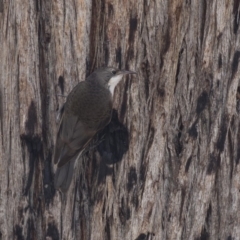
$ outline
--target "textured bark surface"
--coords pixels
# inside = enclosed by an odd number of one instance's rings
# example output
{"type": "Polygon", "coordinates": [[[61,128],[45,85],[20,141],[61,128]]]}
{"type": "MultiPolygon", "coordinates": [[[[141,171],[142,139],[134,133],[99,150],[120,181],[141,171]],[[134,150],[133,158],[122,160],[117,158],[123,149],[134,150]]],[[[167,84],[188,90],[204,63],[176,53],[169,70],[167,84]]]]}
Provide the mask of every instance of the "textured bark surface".
{"type": "Polygon", "coordinates": [[[128,0],[91,0],[45,0],[0,0],[0,152],[0,239],[83,239],[90,240],[131,239],[135,240],[186,239],[240,239],[240,123],[239,119],[240,109],[239,65],[240,53],[240,4],[238,0],[168,0],[128,0]],[[67,95],[74,86],[97,67],[110,65],[138,71],[138,76],[125,79],[116,89],[112,122],[94,141],[79,162],[65,202],[53,186],[53,167],[51,161],[57,127],[56,119],[57,111],[65,100],[61,95],[67,95]]]}

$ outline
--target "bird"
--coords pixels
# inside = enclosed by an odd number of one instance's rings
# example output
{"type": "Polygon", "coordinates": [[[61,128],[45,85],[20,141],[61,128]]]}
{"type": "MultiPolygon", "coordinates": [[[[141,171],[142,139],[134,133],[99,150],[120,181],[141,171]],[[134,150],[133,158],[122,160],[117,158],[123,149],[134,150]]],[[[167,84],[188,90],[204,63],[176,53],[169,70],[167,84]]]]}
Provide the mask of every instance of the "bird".
{"type": "Polygon", "coordinates": [[[59,125],[56,137],[53,160],[55,165],[57,165],[54,180],[55,188],[64,193],[68,191],[70,185],[73,177],[75,162],[81,155],[93,137],[107,125],[111,120],[113,105],[113,97],[115,88],[124,76],[130,74],[136,74],[136,71],[125,70],[121,70],[114,67],[103,67],[97,69],[83,81],[79,82],[68,95],[66,101],[61,109],[61,113],[59,125]]]}

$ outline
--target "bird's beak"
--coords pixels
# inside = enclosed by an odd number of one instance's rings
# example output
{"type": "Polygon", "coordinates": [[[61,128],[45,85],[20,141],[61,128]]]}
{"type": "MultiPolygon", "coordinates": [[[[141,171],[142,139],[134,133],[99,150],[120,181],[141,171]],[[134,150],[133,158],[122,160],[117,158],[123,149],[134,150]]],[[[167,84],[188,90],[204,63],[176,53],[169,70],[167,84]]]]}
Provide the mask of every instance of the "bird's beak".
{"type": "Polygon", "coordinates": [[[137,74],[137,72],[128,70],[120,70],[118,74],[126,75],[129,74],[137,74]]]}

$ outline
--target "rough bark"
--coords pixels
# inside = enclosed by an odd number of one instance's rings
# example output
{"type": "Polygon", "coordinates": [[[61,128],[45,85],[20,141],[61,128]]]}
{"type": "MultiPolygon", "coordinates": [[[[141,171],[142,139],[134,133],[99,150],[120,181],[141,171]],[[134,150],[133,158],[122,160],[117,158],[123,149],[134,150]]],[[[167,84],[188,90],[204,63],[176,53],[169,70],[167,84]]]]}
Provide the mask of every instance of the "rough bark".
{"type": "Polygon", "coordinates": [[[240,239],[240,145],[240,97],[239,76],[240,40],[239,36],[240,4],[238,0],[172,0],[130,1],[92,0],[48,0],[0,0],[0,134],[0,239],[93,239],[133,239],[138,240],[149,239],[240,239]],[[67,95],[74,86],[97,67],[104,65],[111,65],[138,71],[138,76],[125,79],[116,89],[112,122],[94,141],[79,162],[74,179],[65,201],[55,189],[52,182],[54,169],[51,161],[57,127],[56,119],[57,111],[65,100],[61,95],[67,95]]]}

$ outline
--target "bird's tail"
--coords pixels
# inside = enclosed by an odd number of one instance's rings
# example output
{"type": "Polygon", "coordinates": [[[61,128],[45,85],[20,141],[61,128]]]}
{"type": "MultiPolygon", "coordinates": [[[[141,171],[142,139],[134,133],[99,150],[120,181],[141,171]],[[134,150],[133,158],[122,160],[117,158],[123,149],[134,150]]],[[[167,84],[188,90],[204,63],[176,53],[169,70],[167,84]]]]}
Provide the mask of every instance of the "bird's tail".
{"type": "Polygon", "coordinates": [[[67,192],[68,189],[71,183],[73,175],[75,162],[76,161],[76,157],[75,157],[68,162],[62,166],[61,167],[57,167],[56,174],[55,172],[54,184],[56,189],[60,189],[63,192],[67,192]]]}

